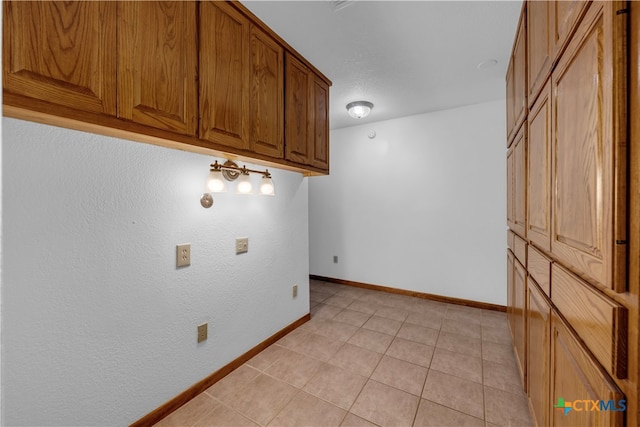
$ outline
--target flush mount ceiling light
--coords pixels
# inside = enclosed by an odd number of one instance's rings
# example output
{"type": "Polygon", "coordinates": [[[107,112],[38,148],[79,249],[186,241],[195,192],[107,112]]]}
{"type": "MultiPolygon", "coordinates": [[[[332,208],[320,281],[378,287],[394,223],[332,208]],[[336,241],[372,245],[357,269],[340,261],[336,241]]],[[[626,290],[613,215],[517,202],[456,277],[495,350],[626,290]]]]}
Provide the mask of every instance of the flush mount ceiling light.
{"type": "Polygon", "coordinates": [[[238,194],[251,194],[253,187],[250,177],[250,173],[260,174],[262,177],[259,189],[260,194],[265,195],[275,195],[275,187],[271,175],[267,169],[263,170],[265,171],[249,169],[245,166],[239,167],[235,162],[228,160],[222,165],[216,160],[210,167],[210,172],[207,178],[205,187],[207,192],[203,194],[200,200],[203,207],[208,208],[213,205],[213,198],[210,193],[226,192],[226,185],[225,181],[233,181],[238,180],[238,184],[236,190],[238,194]]]}
{"type": "Polygon", "coordinates": [[[366,117],[370,112],[373,107],[373,103],[366,101],[355,101],[347,104],[346,108],[349,114],[352,118],[359,119],[366,117]]]}

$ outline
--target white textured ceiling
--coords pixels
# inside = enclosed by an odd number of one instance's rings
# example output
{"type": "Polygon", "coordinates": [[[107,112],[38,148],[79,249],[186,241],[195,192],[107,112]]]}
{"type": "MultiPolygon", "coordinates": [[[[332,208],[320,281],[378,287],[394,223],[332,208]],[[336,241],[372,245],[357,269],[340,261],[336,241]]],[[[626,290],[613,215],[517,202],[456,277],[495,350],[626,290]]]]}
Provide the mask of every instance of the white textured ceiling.
{"type": "Polygon", "coordinates": [[[504,98],[506,69],[521,7],[521,1],[331,1],[294,1],[244,0],[242,3],[334,82],[330,94],[330,124],[333,129],[504,98]],[[346,104],[358,100],[367,100],[375,104],[369,117],[357,120],[349,117],[345,108],[346,104]],[[482,70],[477,67],[479,63],[489,59],[497,59],[497,65],[482,70]],[[347,7],[336,10],[336,3],[347,3],[347,7]]]}

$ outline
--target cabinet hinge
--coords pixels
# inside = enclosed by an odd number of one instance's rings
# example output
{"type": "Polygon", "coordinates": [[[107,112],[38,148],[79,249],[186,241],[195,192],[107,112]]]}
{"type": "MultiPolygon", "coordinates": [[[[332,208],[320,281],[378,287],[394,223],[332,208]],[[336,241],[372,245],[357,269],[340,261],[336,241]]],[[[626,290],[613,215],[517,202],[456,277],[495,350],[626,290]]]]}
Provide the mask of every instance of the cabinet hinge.
{"type": "Polygon", "coordinates": [[[630,11],[626,8],[624,9],[623,9],[616,11],[616,15],[626,14],[630,11]]]}

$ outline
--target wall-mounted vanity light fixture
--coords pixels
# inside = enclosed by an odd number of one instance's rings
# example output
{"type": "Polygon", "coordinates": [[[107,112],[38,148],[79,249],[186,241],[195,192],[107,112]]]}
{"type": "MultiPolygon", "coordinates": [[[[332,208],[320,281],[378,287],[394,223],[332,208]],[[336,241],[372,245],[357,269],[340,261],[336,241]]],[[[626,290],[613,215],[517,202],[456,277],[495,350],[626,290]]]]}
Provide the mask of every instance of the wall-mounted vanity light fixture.
{"type": "Polygon", "coordinates": [[[200,200],[203,207],[208,208],[213,205],[213,198],[210,193],[222,192],[226,192],[226,185],[225,181],[231,182],[237,180],[238,182],[236,189],[237,194],[252,194],[253,188],[250,177],[250,173],[260,174],[262,176],[259,188],[259,193],[263,195],[275,195],[275,189],[274,184],[268,169],[263,170],[265,171],[249,169],[245,166],[240,167],[234,162],[228,159],[222,166],[216,159],[215,163],[210,165],[210,172],[206,181],[206,193],[203,194],[200,200]]]}

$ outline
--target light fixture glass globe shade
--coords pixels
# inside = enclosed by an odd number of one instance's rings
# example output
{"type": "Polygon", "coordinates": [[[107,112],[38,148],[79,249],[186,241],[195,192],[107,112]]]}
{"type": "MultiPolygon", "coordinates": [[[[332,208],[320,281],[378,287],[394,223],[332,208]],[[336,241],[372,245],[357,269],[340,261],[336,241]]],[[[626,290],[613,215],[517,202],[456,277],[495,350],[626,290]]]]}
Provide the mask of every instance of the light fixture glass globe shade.
{"type": "Polygon", "coordinates": [[[365,117],[370,113],[371,109],[370,107],[363,105],[358,105],[351,107],[348,111],[349,115],[353,118],[359,119],[365,117]]]}
{"type": "Polygon", "coordinates": [[[275,190],[273,182],[271,178],[269,177],[264,176],[261,180],[260,187],[260,194],[265,195],[275,195],[275,190]]]}
{"type": "Polygon", "coordinates": [[[249,174],[241,174],[238,179],[237,190],[238,194],[250,194],[252,190],[252,186],[249,174]]]}
{"type": "Polygon", "coordinates": [[[223,178],[222,171],[218,170],[216,171],[211,171],[207,179],[206,185],[207,189],[211,192],[226,192],[226,186],[223,178]]]}

